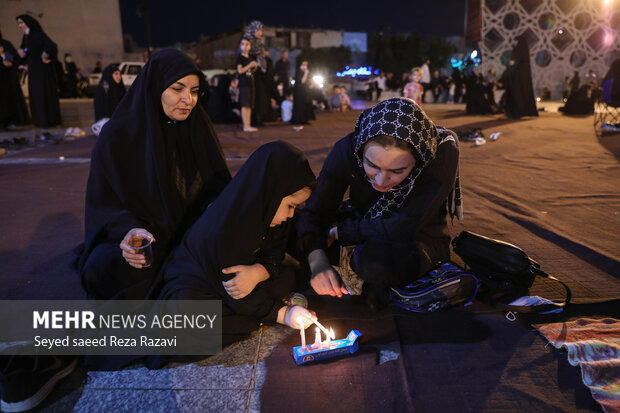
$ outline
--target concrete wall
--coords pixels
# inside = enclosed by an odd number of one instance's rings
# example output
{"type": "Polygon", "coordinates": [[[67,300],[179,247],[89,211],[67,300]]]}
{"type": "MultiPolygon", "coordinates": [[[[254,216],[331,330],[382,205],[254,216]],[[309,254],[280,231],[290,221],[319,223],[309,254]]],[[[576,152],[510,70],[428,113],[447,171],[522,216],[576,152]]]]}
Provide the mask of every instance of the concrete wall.
{"type": "Polygon", "coordinates": [[[29,14],[40,22],[43,29],[58,46],[59,52],[59,59],[63,59],[65,53],[70,53],[77,65],[84,74],[89,74],[98,59],[105,66],[110,63],[123,60],[123,44],[120,13],[118,0],[1,0],[0,27],[4,38],[12,42],[17,49],[21,43],[22,33],[17,26],[15,16],[22,14],[29,14]]]}
{"type": "Polygon", "coordinates": [[[341,31],[325,30],[327,31],[313,31],[311,35],[311,47],[314,48],[333,47],[337,47],[342,45],[343,37],[343,32],[341,31]]]}

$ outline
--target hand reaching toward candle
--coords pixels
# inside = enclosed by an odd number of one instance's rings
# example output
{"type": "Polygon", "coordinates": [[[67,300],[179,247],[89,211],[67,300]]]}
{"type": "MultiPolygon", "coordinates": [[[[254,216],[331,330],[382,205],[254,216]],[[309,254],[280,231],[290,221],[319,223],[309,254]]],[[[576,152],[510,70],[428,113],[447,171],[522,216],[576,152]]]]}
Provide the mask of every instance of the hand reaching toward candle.
{"type": "Polygon", "coordinates": [[[308,256],[308,260],[312,276],[311,279],[310,284],[317,294],[341,297],[346,294],[348,294],[348,290],[346,288],[341,282],[340,277],[333,267],[330,264],[325,251],[318,249],[311,252],[308,256]]]}
{"type": "Polygon", "coordinates": [[[277,321],[278,323],[286,325],[295,329],[301,329],[301,327],[306,328],[312,324],[317,318],[315,312],[300,306],[294,306],[290,307],[286,306],[279,309],[277,321]],[[302,325],[299,324],[300,321],[302,325]]]}
{"type": "Polygon", "coordinates": [[[224,268],[221,273],[228,274],[237,274],[231,279],[222,283],[227,293],[236,300],[241,299],[251,293],[258,283],[266,280],[269,278],[269,274],[262,264],[254,264],[252,265],[240,265],[224,268]]]}

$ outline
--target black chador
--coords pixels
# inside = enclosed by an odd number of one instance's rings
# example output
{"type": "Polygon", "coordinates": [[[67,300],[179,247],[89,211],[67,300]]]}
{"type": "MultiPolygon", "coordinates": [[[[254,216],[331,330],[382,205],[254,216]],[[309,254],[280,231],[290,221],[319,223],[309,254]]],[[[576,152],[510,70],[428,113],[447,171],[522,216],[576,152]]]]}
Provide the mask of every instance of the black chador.
{"type": "Polygon", "coordinates": [[[96,89],[94,99],[95,121],[97,121],[103,118],[110,118],[112,114],[122,98],[125,94],[125,88],[121,77],[120,83],[116,83],[113,77],[113,73],[119,70],[118,66],[114,64],[105,67],[99,83],[96,89]]]}
{"type": "Polygon", "coordinates": [[[287,143],[279,141],[266,144],[255,151],[230,183],[187,233],[183,242],[174,252],[164,271],[164,285],[160,299],[214,299],[223,300],[224,314],[233,318],[224,319],[224,335],[247,333],[256,328],[261,321],[275,322],[278,310],[283,306],[282,298],[294,290],[294,275],[283,270],[282,264],[290,225],[289,220],[274,227],[269,227],[283,198],[311,185],[316,180],[306,158],[300,150],[287,143]],[[251,265],[260,262],[270,274],[269,280],[260,283],[245,297],[237,300],[228,295],[221,283],[230,279],[235,275],[221,273],[222,269],[236,265],[251,265]]]}
{"type": "Polygon", "coordinates": [[[58,90],[58,74],[56,70],[57,62],[57,46],[42,29],[38,21],[28,15],[21,15],[16,18],[23,21],[29,29],[29,34],[24,34],[20,48],[24,50],[26,54],[24,60],[28,68],[28,88],[32,123],[38,127],[45,128],[60,124],[61,120],[58,90]]]}
{"type": "Polygon", "coordinates": [[[91,168],[87,188],[85,214],[85,245],[79,264],[83,285],[91,298],[107,299],[111,298],[140,299],[145,297],[157,273],[169,252],[178,244],[184,233],[231,179],[218,139],[205,112],[199,102],[183,122],[173,122],[164,114],[160,96],[172,83],[192,73],[203,79],[201,72],[187,56],[176,50],[166,49],[156,53],[145,66],[102,130],[92,152],[91,168]],[[154,235],[154,264],[149,268],[135,269],[123,259],[119,245],[129,230],[142,227],[154,235]]]}

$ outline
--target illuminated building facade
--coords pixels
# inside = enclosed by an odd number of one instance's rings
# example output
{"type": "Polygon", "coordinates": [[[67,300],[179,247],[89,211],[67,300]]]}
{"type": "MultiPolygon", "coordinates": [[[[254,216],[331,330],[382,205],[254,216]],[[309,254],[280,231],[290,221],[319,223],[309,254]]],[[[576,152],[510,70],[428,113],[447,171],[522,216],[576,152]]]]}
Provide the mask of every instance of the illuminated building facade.
{"type": "Polygon", "coordinates": [[[478,45],[483,58],[478,73],[487,73],[489,69],[494,69],[498,76],[504,71],[517,36],[524,35],[528,42],[530,50],[532,75],[535,92],[538,96],[542,88],[547,87],[552,91],[552,99],[560,99],[565,76],[573,77],[574,71],[578,71],[582,80],[588,71],[592,70],[600,77],[604,76],[611,63],[620,56],[620,0],[470,0],[468,5],[471,23],[471,15],[477,16],[475,8],[479,7],[480,38],[478,45]]]}

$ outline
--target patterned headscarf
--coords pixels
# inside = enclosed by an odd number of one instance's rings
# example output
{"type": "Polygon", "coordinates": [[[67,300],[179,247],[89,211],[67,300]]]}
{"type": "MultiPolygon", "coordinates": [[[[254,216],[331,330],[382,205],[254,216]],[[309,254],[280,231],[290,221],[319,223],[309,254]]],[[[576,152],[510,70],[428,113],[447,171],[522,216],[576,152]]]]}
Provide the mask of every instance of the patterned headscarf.
{"type": "MultiPolygon", "coordinates": [[[[363,168],[363,155],[361,150],[365,143],[376,136],[385,135],[410,143],[418,155],[416,164],[408,176],[400,183],[383,194],[380,198],[365,214],[364,219],[373,219],[388,215],[399,209],[412,191],[416,180],[428,163],[434,159],[438,146],[445,142],[452,141],[458,145],[457,136],[450,130],[435,126],[420,107],[412,99],[402,98],[390,98],[362,112],[357,119],[355,133],[356,137],[355,148],[355,155],[359,166],[363,168]]],[[[452,217],[456,216],[460,221],[462,217],[462,204],[460,192],[460,180],[457,172],[455,186],[449,197],[449,212],[452,217]]]]}
{"type": "Polygon", "coordinates": [[[266,60],[264,54],[264,46],[263,42],[261,38],[256,37],[256,32],[263,28],[263,23],[257,20],[250,23],[243,36],[243,38],[249,39],[251,42],[251,46],[249,54],[256,56],[257,62],[262,72],[265,72],[267,68],[266,64],[266,60]]]}

